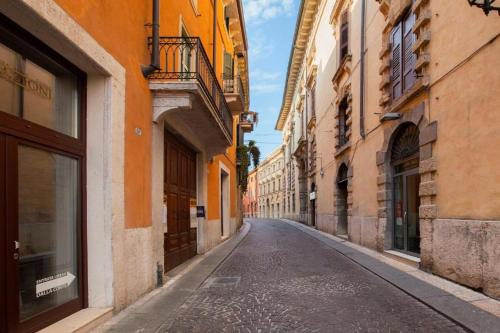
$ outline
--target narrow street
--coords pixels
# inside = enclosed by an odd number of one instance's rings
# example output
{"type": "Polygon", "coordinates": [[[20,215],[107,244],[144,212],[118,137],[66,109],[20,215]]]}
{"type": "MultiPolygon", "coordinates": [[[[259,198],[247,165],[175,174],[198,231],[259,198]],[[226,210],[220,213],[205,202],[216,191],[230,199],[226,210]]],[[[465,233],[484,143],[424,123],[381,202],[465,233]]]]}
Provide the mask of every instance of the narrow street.
{"type": "Polygon", "coordinates": [[[449,320],[358,265],[316,239],[307,236],[301,231],[279,220],[251,220],[252,227],[248,235],[223,263],[186,302],[179,310],[171,324],[164,332],[459,332],[463,330],[449,320]]]}

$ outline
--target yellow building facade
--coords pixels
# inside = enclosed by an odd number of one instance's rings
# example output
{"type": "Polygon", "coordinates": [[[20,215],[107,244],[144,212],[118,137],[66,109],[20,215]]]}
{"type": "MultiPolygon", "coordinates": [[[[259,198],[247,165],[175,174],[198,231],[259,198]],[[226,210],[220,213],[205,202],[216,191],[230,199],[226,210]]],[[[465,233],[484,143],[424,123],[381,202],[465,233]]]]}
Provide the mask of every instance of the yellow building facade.
{"type": "Polygon", "coordinates": [[[249,104],[248,56],[243,10],[241,0],[130,1],[126,3],[113,1],[23,0],[0,3],[0,139],[1,169],[13,172],[0,178],[1,218],[0,241],[4,250],[0,254],[0,332],[34,332],[72,314],[92,310],[96,318],[103,318],[126,307],[148,291],[164,283],[164,273],[199,253],[204,253],[235,233],[241,224],[241,194],[239,189],[236,147],[243,142],[249,104]]]}

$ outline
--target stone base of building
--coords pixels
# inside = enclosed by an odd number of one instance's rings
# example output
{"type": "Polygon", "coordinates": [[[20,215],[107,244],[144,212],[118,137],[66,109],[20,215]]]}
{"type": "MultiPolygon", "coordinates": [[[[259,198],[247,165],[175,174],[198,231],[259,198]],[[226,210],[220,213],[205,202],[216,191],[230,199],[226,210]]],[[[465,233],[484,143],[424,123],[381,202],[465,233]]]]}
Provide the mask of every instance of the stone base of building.
{"type": "Polygon", "coordinates": [[[475,289],[482,290],[485,294],[500,300],[500,221],[461,220],[455,219],[436,219],[433,223],[433,241],[430,270],[435,274],[475,289]]]}
{"type": "Polygon", "coordinates": [[[225,226],[229,228],[227,231],[222,232],[220,219],[208,220],[204,220],[199,223],[198,237],[198,254],[202,254],[207,252],[227,239],[236,233],[241,226],[240,219],[236,217],[232,217],[229,222],[225,226]]]}
{"type": "MultiPolygon", "coordinates": [[[[460,284],[483,292],[494,299],[500,299],[500,221],[463,220],[455,219],[435,219],[432,223],[432,233],[430,250],[421,259],[420,268],[460,284]]],[[[377,249],[377,234],[386,234],[378,229],[378,217],[351,216],[348,221],[348,237],[349,241],[380,252],[391,249],[391,246],[386,246],[382,249],[377,249]]],[[[337,231],[337,217],[330,214],[318,214],[317,221],[317,226],[319,230],[338,236],[337,231]]],[[[299,221],[299,216],[285,217],[292,220],[299,221]]],[[[391,244],[392,240],[383,239],[383,244],[391,244]]]]}
{"type": "Polygon", "coordinates": [[[317,226],[318,230],[332,234],[336,235],[337,233],[337,218],[335,215],[331,214],[318,214],[317,217],[317,226]]]}

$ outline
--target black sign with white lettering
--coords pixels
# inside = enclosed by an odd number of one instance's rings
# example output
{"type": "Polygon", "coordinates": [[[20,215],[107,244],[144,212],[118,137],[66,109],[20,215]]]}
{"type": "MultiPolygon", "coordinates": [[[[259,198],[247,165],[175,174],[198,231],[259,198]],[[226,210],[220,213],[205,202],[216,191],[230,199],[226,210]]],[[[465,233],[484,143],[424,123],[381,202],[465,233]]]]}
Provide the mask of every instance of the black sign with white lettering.
{"type": "Polygon", "coordinates": [[[196,217],[197,216],[199,218],[204,218],[205,216],[205,207],[203,206],[198,206],[196,207],[197,213],[196,217]]]}

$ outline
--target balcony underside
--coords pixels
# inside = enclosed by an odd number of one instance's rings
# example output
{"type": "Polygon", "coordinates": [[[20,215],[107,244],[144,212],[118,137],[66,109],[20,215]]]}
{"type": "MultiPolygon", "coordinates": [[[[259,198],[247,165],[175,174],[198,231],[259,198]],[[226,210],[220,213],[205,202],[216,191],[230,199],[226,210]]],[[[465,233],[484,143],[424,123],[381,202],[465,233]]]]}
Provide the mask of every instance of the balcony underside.
{"type": "Polygon", "coordinates": [[[181,123],[183,128],[188,128],[197,140],[205,144],[205,152],[210,156],[212,156],[223,153],[232,145],[232,138],[224,123],[222,121],[215,108],[213,108],[209,98],[201,88],[198,82],[157,82],[151,81],[149,86],[153,94],[153,122],[165,121],[169,125],[173,125],[181,123]]]}
{"type": "Polygon", "coordinates": [[[240,114],[244,112],[245,108],[244,101],[239,93],[225,93],[224,96],[225,94],[226,101],[233,116],[234,115],[235,116],[240,114]]]}
{"type": "Polygon", "coordinates": [[[241,128],[244,133],[248,133],[252,132],[254,127],[253,123],[247,122],[241,122],[240,125],[241,128]]]}

